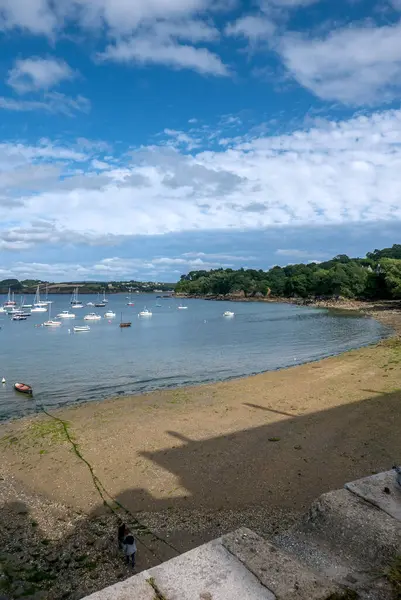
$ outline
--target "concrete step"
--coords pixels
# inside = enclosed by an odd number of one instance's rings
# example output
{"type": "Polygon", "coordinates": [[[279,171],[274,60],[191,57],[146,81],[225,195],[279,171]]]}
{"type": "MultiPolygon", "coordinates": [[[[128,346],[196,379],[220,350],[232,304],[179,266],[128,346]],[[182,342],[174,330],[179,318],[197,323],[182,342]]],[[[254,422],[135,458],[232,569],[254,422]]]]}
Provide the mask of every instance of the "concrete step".
{"type": "Polygon", "coordinates": [[[324,556],[328,557],[327,562],[342,565],[348,565],[348,569],[363,571],[373,568],[377,569],[390,563],[395,557],[401,553],[401,523],[369,502],[344,489],[325,494],[313,503],[310,509],[301,522],[284,535],[272,540],[286,550],[291,552],[298,556],[296,540],[304,546],[320,548],[324,551],[321,560],[318,552],[309,553],[303,552],[302,557],[311,567],[331,577],[335,575],[331,570],[327,570],[324,565],[324,556]],[[294,540],[292,550],[289,540],[294,540]]]}
{"type": "Polygon", "coordinates": [[[332,594],[341,589],[325,576],[317,573],[292,555],[285,552],[247,528],[242,528],[232,533],[222,537],[222,545],[239,560],[261,581],[263,585],[272,592],[277,600],[326,600],[332,594]]]}

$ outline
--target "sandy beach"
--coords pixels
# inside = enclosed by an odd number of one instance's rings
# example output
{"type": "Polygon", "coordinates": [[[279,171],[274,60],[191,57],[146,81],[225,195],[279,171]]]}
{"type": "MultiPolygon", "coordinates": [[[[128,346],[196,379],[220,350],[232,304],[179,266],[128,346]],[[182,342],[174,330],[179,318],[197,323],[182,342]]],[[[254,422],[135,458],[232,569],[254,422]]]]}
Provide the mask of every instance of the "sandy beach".
{"type": "MultiPolygon", "coordinates": [[[[45,415],[4,424],[0,428],[0,460],[2,475],[2,503],[14,516],[18,490],[24,490],[25,518],[35,519],[34,533],[40,546],[44,537],[54,552],[54,545],[72,548],[88,545],[86,537],[100,539],[99,544],[89,543],[90,552],[109,565],[101,570],[94,566],[81,590],[87,592],[127,576],[114,549],[116,517],[104,506],[104,498],[127,519],[145,545],[139,545],[138,568],[144,568],[243,524],[265,535],[286,528],[320,494],[361,476],[387,469],[401,460],[401,439],[398,426],[401,415],[401,341],[398,335],[377,345],[348,352],[339,356],[284,370],[231,381],[90,403],[54,413],[65,425],[45,415]],[[102,533],[96,537],[90,529],[100,524],[102,533]],[[59,510],[63,517],[52,515],[59,510]]],[[[393,310],[376,312],[374,316],[401,333],[401,313],[393,310]]],[[[48,598],[63,597],[48,584],[48,598]]],[[[8,535],[4,516],[1,536],[8,535]]],[[[45,561],[40,551],[38,561],[45,561]]]]}

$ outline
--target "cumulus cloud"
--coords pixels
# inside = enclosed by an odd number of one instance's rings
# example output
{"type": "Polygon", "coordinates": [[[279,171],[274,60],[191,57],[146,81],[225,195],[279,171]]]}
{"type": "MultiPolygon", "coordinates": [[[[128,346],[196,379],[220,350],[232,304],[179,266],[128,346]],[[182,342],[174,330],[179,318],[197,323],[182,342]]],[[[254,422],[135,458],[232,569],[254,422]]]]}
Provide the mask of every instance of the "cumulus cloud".
{"type": "Polygon", "coordinates": [[[279,51],[288,70],[298,82],[321,98],[327,100],[336,100],[353,105],[381,103],[389,102],[400,95],[401,87],[401,22],[396,24],[377,27],[372,25],[351,26],[334,30],[323,37],[310,38],[295,34],[288,34],[283,37],[279,46],[279,51]]]}
{"type": "Polygon", "coordinates": [[[266,40],[274,34],[276,29],[275,23],[270,19],[264,16],[254,15],[248,15],[240,18],[236,21],[227,25],[225,29],[226,36],[241,36],[247,38],[252,41],[257,40],[266,40]]]}
{"type": "Polygon", "coordinates": [[[7,80],[8,85],[19,93],[25,93],[44,89],[47,90],[58,85],[64,80],[71,80],[77,75],[64,60],[52,58],[31,57],[27,59],[20,59],[16,61],[14,66],[9,72],[7,80]]]}
{"type": "MultiPolygon", "coordinates": [[[[18,261],[14,263],[6,270],[0,269],[0,277],[16,277],[20,279],[29,278],[37,278],[55,281],[69,280],[73,281],[85,279],[96,280],[123,279],[127,280],[142,277],[147,273],[153,280],[162,274],[171,274],[173,268],[178,267],[175,271],[182,272],[198,269],[208,270],[214,268],[234,266],[230,263],[223,262],[219,258],[213,259],[176,257],[132,258],[108,257],[95,262],[76,263],[64,262],[51,263],[18,261]]],[[[0,249],[3,249],[3,241],[0,237],[0,249]]]]}
{"type": "Polygon", "coordinates": [[[51,219],[53,229],[34,243],[73,243],[111,243],[137,235],[157,235],[176,232],[222,230],[255,230],[279,225],[326,224],[401,220],[401,185],[399,174],[401,163],[401,111],[389,110],[338,122],[321,121],[313,128],[284,135],[237,138],[228,149],[188,154],[185,150],[155,146],[144,148],[129,155],[111,157],[107,162],[109,169],[97,169],[93,161],[102,159],[91,151],[81,152],[75,147],[61,147],[46,140],[36,146],[0,145],[1,187],[0,218],[5,242],[27,241],[25,230],[19,236],[15,230],[37,219],[51,219]],[[9,220],[12,224],[13,239],[4,236],[9,220]]]}
{"type": "Polygon", "coordinates": [[[104,52],[99,54],[99,59],[108,61],[143,64],[163,64],[176,69],[191,69],[197,71],[202,74],[207,74],[219,76],[229,76],[229,71],[218,56],[206,48],[200,48],[185,44],[181,44],[171,39],[167,41],[159,40],[158,36],[144,37],[139,36],[127,41],[120,41],[107,47],[104,52]]]}
{"type": "MultiPolygon", "coordinates": [[[[59,0],[55,3],[50,0],[0,0],[0,30],[19,28],[35,34],[42,34],[53,37],[64,28],[73,25],[87,32],[104,33],[110,38],[114,38],[115,42],[98,55],[99,59],[140,64],[161,64],[177,69],[192,69],[202,74],[210,74],[220,76],[227,76],[229,72],[217,54],[204,47],[198,47],[193,44],[208,43],[218,40],[220,31],[209,21],[199,18],[216,9],[216,3],[211,0],[154,0],[137,0],[130,2],[123,0],[59,0]]],[[[68,66],[57,61],[49,62],[46,69],[36,60],[21,61],[10,74],[10,84],[19,91],[26,91],[34,85],[49,88],[47,78],[58,81],[73,76],[72,72],[67,70],[68,66]]]]}

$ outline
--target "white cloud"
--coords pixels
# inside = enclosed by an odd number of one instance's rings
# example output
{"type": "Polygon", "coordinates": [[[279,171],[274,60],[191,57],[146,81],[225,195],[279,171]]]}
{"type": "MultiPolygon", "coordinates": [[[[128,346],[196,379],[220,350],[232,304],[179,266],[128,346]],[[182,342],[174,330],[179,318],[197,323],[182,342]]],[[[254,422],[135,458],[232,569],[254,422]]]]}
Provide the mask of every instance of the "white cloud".
{"type": "Polygon", "coordinates": [[[187,147],[188,150],[191,150],[200,146],[201,144],[201,138],[195,138],[182,131],[175,130],[167,128],[164,130],[164,134],[170,137],[172,141],[170,143],[174,146],[178,146],[182,145],[187,147]]]}
{"type": "Polygon", "coordinates": [[[201,20],[187,19],[189,20],[173,21],[159,21],[154,24],[150,31],[153,35],[159,39],[167,39],[176,38],[182,40],[188,40],[195,43],[202,42],[210,42],[218,40],[220,36],[219,30],[215,27],[201,20]]]}
{"type": "Polygon", "coordinates": [[[135,37],[128,41],[120,41],[114,45],[110,45],[99,56],[100,60],[142,64],[162,64],[177,69],[191,69],[203,74],[207,74],[219,76],[229,76],[229,71],[218,56],[207,49],[178,43],[172,40],[168,41],[161,41],[155,36],[151,37],[135,37]]]}
{"type": "Polygon", "coordinates": [[[55,114],[59,113],[68,116],[72,116],[78,112],[89,113],[91,106],[90,100],[80,95],[73,98],[57,92],[49,92],[43,95],[43,99],[37,100],[17,100],[13,98],[5,97],[0,96],[0,109],[18,112],[42,111],[48,113],[55,114]]]}
{"type": "MultiPolygon", "coordinates": [[[[0,239],[7,244],[118,244],[134,235],[158,235],[171,232],[218,230],[253,230],[278,225],[334,224],[358,222],[401,220],[401,182],[399,175],[401,164],[401,111],[385,111],[340,122],[319,121],[314,128],[285,135],[237,138],[230,148],[219,151],[206,151],[191,155],[173,148],[152,146],[124,156],[108,159],[109,170],[93,172],[93,161],[102,159],[90,148],[85,154],[76,147],[62,147],[44,140],[37,146],[0,144],[0,168],[2,172],[0,195],[0,239]],[[51,222],[38,231],[32,224],[41,219],[51,222]],[[61,177],[54,168],[59,164],[61,177]]],[[[196,255],[173,257],[178,260],[201,260],[209,264],[224,261],[235,265],[234,258],[196,255]]]]}
{"type": "Polygon", "coordinates": [[[57,27],[57,16],[51,11],[48,0],[0,0],[0,30],[4,30],[16,28],[25,29],[34,34],[42,34],[49,35],[57,27]]]}
{"type": "MultiPolygon", "coordinates": [[[[193,45],[213,42],[219,39],[220,33],[211,21],[210,17],[214,10],[230,10],[230,3],[217,3],[213,0],[137,0],[56,0],[0,0],[0,30],[19,28],[34,34],[43,34],[53,38],[62,31],[72,26],[79,30],[97,35],[102,33],[115,40],[104,51],[99,53],[98,58],[140,64],[161,64],[177,69],[193,69],[199,73],[227,76],[229,71],[218,56],[207,48],[193,45]]],[[[41,87],[48,88],[67,77],[72,77],[67,65],[59,63],[48,64],[46,69],[28,59],[10,73],[10,84],[20,91],[41,87]]]]}
{"type": "Polygon", "coordinates": [[[310,252],[305,250],[297,249],[280,249],[276,250],[275,254],[279,256],[283,256],[300,259],[310,259],[312,255],[313,256],[322,256],[322,254],[318,252],[310,252]]]}
{"type": "Polygon", "coordinates": [[[64,80],[71,80],[77,75],[64,60],[53,58],[48,58],[32,57],[27,59],[20,59],[16,61],[14,66],[9,72],[7,82],[13,89],[19,93],[23,93],[41,90],[43,89],[47,90],[56,86],[64,80]]]}
{"type": "MultiPolygon", "coordinates": [[[[86,263],[75,263],[63,262],[53,263],[16,261],[7,269],[0,269],[0,277],[15,277],[20,279],[29,278],[36,278],[53,281],[98,280],[122,279],[126,280],[135,278],[157,280],[162,273],[173,281],[176,277],[171,273],[183,273],[189,270],[202,269],[207,270],[215,268],[234,266],[218,260],[206,260],[198,258],[193,259],[164,257],[144,258],[129,258],[112,257],[102,259],[96,262],[86,263]]],[[[0,239],[0,249],[17,250],[24,250],[32,247],[17,243],[4,247],[2,239],[0,239]]]]}
{"type": "Polygon", "coordinates": [[[252,41],[259,40],[266,40],[273,35],[276,29],[274,22],[265,16],[249,15],[242,17],[233,23],[228,24],[225,29],[226,35],[233,36],[242,36],[247,38],[252,41]]]}
{"type": "Polygon", "coordinates": [[[58,0],[54,2],[47,0],[0,0],[0,29],[7,29],[18,28],[25,29],[34,34],[52,35],[58,30],[72,23],[84,28],[90,28],[98,30],[107,27],[110,33],[118,35],[131,32],[137,28],[142,22],[156,19],[165,20],[177,19],[196,14],[210,7],[212,0],[151,0],[136,0],[132,2],[125,0],[58,0]]]}
{"type": "Polygon", "coordinates": [[[318,96],[326,100],[336,100],[354,105],[390,102],[401,93],[401,22],[393,25],[380,27],[370,26],[354,26],[332,31],[326,37],[307,39],[300,35],[286,34],[281,41],[279,51],[288,69],[301,85],[309,89],[318,96]]]}

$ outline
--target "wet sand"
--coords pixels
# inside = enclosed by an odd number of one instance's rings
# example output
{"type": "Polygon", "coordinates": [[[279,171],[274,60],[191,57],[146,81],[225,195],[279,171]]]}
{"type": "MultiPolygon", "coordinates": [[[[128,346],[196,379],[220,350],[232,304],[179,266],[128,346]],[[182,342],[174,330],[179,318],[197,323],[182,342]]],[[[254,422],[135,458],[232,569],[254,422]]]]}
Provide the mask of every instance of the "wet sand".
{"type": "MultiPolygon", "coordinates": [[[[54,413],[67,423],[68,432],[108,496],[128,508],[137,519],[181,551],[241,525],[269,534],[285,527],[319,495],[361,476],[387,469],[401,460],[401,438],[399,431],[401,412],[401,338],[395,337],[379,344],[306,365],[232,381],[92,403],[54,413]]],[[[0,427],[0,462],[5,478],[13,477],[23,486],[79,513],[91,517],[105,509],[88,466],[73,450],[61,424],[45,416],[5,424],[0,427]]],[[[389,311],[377,316],[383,322],[401,331],[401,312],[389,311]]],[[[167,559],[171,549],[159,546],[157,552],[167,559]]],[[[150,558],[141,568],[152,563],[150,558]]]]}

